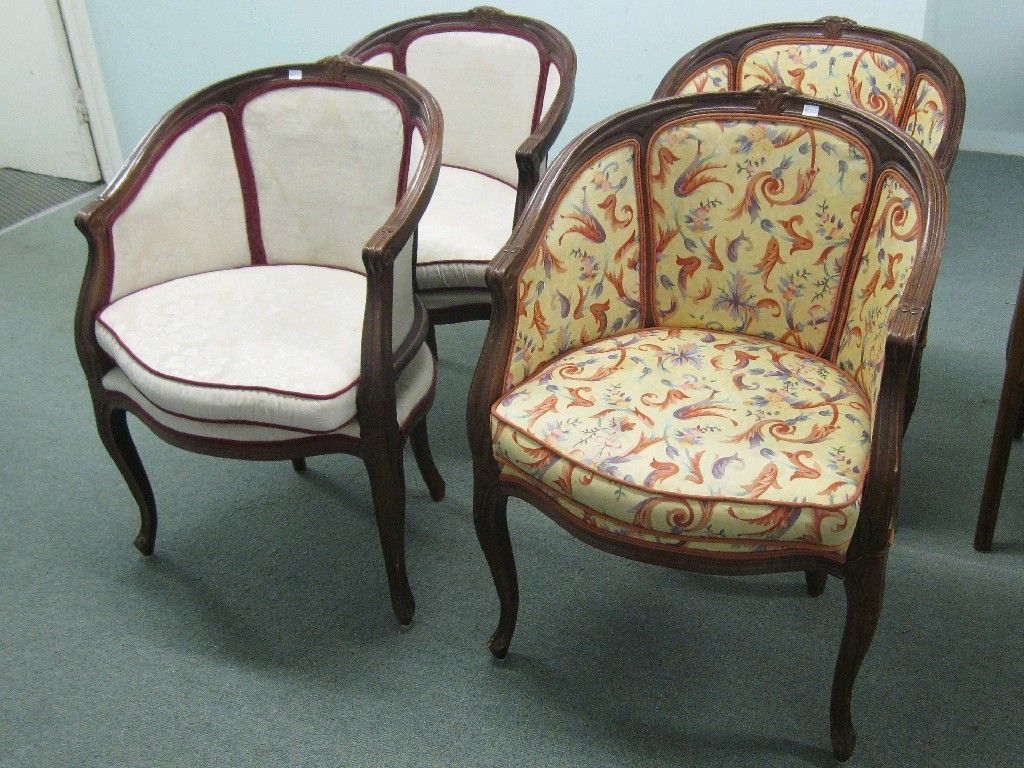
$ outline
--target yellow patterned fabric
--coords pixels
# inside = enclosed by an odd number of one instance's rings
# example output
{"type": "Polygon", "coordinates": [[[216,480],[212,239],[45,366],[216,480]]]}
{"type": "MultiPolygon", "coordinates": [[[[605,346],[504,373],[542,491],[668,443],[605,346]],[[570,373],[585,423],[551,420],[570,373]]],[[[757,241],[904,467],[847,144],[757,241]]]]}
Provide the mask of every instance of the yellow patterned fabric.
{"type": "Polygon", "coordinates": [[[777,340],[811,352],[821,349],[833,315],[833,304],[850,245],[849,237],[866,199],[870,166],[864,148],[849,138],[820,129],[811,129],[797,119],[776,118],[773,124],[750,121],[697,120],[672,124],[653,138],[649,168],[656,267],[654,291],[657,324],[666,326],[706,328],[739,332],[777,340]]]}
{"type": "Polygon", "coordinates": [[[794,41],[782,44],[774,43],[747,52],[739,64],[740,90],[748,90],[761,84],[776,83],[793,87],[804,93],[864,110],[895,123],[907,91],[909,64],[894,54],[864,47],[794,41]]]}
{"type": "Polygon", "coordinates": [[[946,107],[944,98],[933,80],[926,76],[920,76],[918,80],[912,109],[909,114],[906,127],[907,132],[925,147],[930,154],[934,155],[941,141],[945,128],[946,107]]]}
{"type": "Polygon", "coordinates": [[[837,364],[857,380],[874,403],[877,399],[884,360],[884,349],[890,316],[897,306],[916,258],[920,244],[919,204],[909,192],[906,181],[889,171],[884,178],[852,293],[852,297],[837,356],[837,364]]]}
{"type": "Polygon", "coordinates": [[[731,64],[726,61],[716,62],[689,78],[678,90],[676,95],[684,95],[708,92],[725,92],[730,90],[731,78],[731,64]]]}
{"type": "Polygon", "coordinates": [[[563,352],[601,336],[640,327],[640,277],[638,268],[638,207],[634,164],[638,146],[628,141],[603,154],[576,178],[550,218],[547,231],[519,277],[514,353],[505,376],[506,390],[525,379],[539,366],[563,352]]]}
{"type": "Polygon", "coordinates": [[[652,328],[606,337],[551,362],[496,403],[491,412],[495,455],[509,478],[519,474],[544,484],[559,503],[578,517],[606,531],[668,543],[754,551],[788,545],[843,554],[855,527],[871,429],[871,407],[861,389],[842,371],[823,360],[789,346],[746,335],[696,329],[652,328]]]}

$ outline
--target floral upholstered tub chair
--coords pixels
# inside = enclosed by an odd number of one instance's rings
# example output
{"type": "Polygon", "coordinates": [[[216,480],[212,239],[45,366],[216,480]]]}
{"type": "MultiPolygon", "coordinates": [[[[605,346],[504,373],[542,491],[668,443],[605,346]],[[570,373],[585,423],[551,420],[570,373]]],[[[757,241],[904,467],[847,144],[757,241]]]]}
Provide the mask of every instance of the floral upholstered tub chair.
{"type": "Polygon", "coordinates": [[[499,594],[502,615],[489,647],[498,658],[507,654],[518,612],[518,586],[506,515],[508,496],[524,498],[584,542],[625,558],[718,575],[805,571],[811,594],[821,593],[828,575],[844,580],[848,611],[832,689],[832,745],[838,759],[849,758],[855,741],[850,708],[853,683],[878,621],[898,493],[906,392],[945,233],[945,187],[938,166],[917,142],[870,115],[772,86],[759,92],[706,94],[660,100],[622,112],[578,137],[555,161],[489,275],[494,312],[470,394],[467,425],[474,458],[474,521],[499,594]]]}
{"type": "MultiPolygon", "coordinates": [[[[896,32],[857,25],[852,19],[828,16],[815,22],[789,22],[763,25],[730,32],[702,44],[679,59],[664,76],[655,93],[655,98],[692,93],[748,89],[769,84],[791,86],[803,93],[867,111],[904,129],[933,155],[947,180],[957,155],[965,114],[965,88],[960,74],[944,54],[924,42],[896,32]]],[[[922,346],[914,365],[906,415],[908,425],[917,402],[922,346]]]]}

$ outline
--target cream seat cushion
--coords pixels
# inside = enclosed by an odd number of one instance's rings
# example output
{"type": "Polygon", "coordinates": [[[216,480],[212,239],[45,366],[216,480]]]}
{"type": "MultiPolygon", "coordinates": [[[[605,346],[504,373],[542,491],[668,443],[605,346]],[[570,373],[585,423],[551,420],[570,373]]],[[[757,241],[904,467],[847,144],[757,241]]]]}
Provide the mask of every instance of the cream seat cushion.
{"type": "Polygon", "coordinates": [[[505,182],[475,171],[451,166],[442,166],[437,183],[429,205],[421,220],[418,231],[417,272],[418,289],[425,291],[455,288],[486,288],[485,272],[489,263],[506,242],[512,230],[517,190],[505,182]]]}
{"type": "Polygon", "coordinates": [[[751,552],[789,548],[842,557],[855,527],[867,462],[871,420],[870,400],[848,375],[825,360],[783,344],[741,334],[691,329],[651,328],[599,340],[549,363],[499,401],[491,410],[495,452],[507,481],[527,476],[546,485],[553,501],[587,524],[618,536],[635,537],[671,546],[751,552]]]}
{"type": "Polygon", "coordinates": [[[206,422],[253,425],[318,434],[339,430],[355,419],[366,280],[362,274],[342,269],[304,265],[273,265],[221,270],[185,277],[138,291],[113,302],[99,314],[96,327],[98,340],[134,389],[152,405],[170,415],[206,422]]]}

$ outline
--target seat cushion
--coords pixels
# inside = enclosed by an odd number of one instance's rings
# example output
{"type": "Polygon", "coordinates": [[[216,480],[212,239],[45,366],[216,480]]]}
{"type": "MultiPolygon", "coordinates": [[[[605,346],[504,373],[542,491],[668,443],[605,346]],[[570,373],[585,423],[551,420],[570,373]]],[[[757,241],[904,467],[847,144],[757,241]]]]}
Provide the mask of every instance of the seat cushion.
{"type": "Polygon", "coordinates": [[[505,182],[484,174],[458,167],[442,166],[430,203],[420,222],[418,233],[417,268],[418,289],[426,291],[453,288],[486,288],[485,272],[489,263],[506,242],[512,230],[517,190],[505,182]]]}
{"type": "Polygon", "coordinates": [[[335,431],[355,419],[366,282],[364,275],[342,269],[302,265],[278,265],[222,270],[184,277],[130,294],[107,306],[98,316],[96,328],[99,343],[142,396],[163,411],[190,419],[258,425],[316,433],[335,431]]]}
{"type": "Polygon", "coordinates": [[[741,334],[690,329],[653,328],[622,334],[590,344],[548,364],[494,405],[491,416],[496,455],[506,479],[535,486],[540,481],[549,497],[580,521],[619,536],[675,546],[745,552],[790,548],[843,555],[855,527],[866,468],[872,409],[863,391],[843,372],[826,361],[783,344],[741,334]]]}

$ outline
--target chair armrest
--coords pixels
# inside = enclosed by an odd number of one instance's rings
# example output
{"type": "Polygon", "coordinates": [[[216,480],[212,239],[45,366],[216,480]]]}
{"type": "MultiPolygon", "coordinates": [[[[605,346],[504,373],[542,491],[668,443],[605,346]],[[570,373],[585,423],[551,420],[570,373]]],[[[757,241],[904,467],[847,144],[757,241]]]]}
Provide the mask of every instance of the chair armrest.
{"type": "Polygon", "coordinates": [[[516,151],[516,161],[519,174],[517,198],[514,217],[517,221],[539,181],[544,164],[553,144],[565,123],[573,101],[576,72],[576,59],[574,50],[570,47],[548,52],[549,60],[545,63],[549,67],[554,66],[560,74],[558,90],[533,133],[523,141],[516,151]]]}

